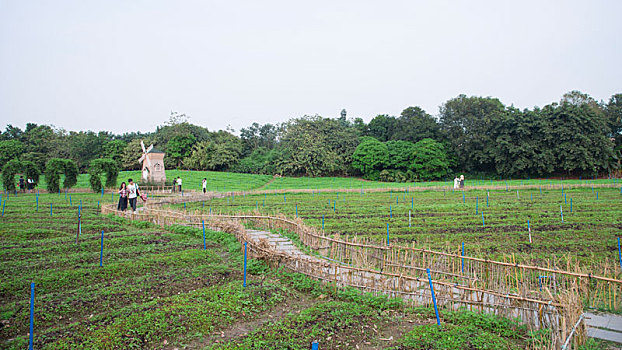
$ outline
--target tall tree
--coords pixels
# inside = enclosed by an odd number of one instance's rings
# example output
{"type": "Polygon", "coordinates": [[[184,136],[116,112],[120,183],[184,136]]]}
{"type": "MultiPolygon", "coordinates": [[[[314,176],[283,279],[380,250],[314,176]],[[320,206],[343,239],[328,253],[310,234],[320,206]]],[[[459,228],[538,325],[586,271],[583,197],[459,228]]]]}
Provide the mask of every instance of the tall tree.
{"type": "Polygon", "coordinates": [[[352,166],[363,174],[364,177],[370,180],[377,180],[379,176],[380,171],[386,167],[389,162],[389,151],[387,145],[372,137],[364,137],[361,142],[357,147],[353,155],[353,161],[352,166]]]}
{"type": "Polygon", "coordinates": [[[396,126],[396,118],[392,116],[384,115],[378,115],[372,119],[368,125],[368,135],[373,137],[377,139],[382,142],[385,142],[392,139],[396,126]]]}
{"type": "Polygon", "coordinates": [[[394,140],[402,140],[415,143],[425,138],[430,138],[440,140],[441,138],[440,127],[435,118],[427,113],[419,107],[408,107],[402,111],[400,117],[396,119],[394,131],[391,137],[394,140]]]}
{"type": "Polygon", "coordinates": [[[490,172],[494,171],[495,137],[491,133],[495,124],[501,121],[505,112],[504,106],[498,99],[489,97],[468,97],[464,94],[445,102],[440,109],[440,122],[441,128],[446,134],[451,142],[451,146],[457,155],[459,168],[466,171],[479,171],[490,172]]]}

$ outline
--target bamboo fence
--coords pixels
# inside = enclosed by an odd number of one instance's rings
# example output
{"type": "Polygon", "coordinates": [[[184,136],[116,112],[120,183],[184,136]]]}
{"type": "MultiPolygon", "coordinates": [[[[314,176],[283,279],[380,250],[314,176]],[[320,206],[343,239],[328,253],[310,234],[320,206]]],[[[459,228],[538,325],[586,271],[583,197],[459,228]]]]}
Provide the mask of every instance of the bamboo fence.
{"type": "MultiPolygon", "coordinates": [[[[581,296],[584,290],[593,291],[595,297],[606,298],[606,293],[597,293],[597,288],[607,283],[610,292],[613,285],[614,296],[622,281],[604,277],[587,275],[579,272],[567,271],[461,256],[411,247],[387,245],[383,246],[371,244],[363,239],[326,236],[312,228],[305,226],[300,219],[290,220],[284,217],[253,215],[210,215],[181,211],[157,209],[150,205],[135,213],[117,211],[115,205],[103,205],[102,212],[126,217],[133,220],[147,221],[163,226],[178,224],[198,227],[204,222],[206,226],[234,234],[240,242],[248,242],[249,255],[332,284],[336,287],[350,286],[372,293],[400,297],[412,305],[431,305],[432,299],[425,268],[430,268],[437,302],[449,308],[466,307],[471,310],[516,318],[536,328],[552,328],[551,348],[559,348],[564,343],[571,330],[583,312],[581,296]],[[254,241],[246,232],[242,223],[270,230],[286,230],[297,234],[302,244],[311,250],[310,255],[293,255],[277,250],[264,241],[254,241]],[[552,275],[552,282],[540,276],[543,272],[552,275]],[[462,258],[465,265],[462,273],[462,258]]],[[[581,324],[574,336],[575,345],[582,343],[586,336],[585,326],[581,324]]],[[[165,199],[154,204],[168,203],[195,199],[175,197],[165,199]]]]}

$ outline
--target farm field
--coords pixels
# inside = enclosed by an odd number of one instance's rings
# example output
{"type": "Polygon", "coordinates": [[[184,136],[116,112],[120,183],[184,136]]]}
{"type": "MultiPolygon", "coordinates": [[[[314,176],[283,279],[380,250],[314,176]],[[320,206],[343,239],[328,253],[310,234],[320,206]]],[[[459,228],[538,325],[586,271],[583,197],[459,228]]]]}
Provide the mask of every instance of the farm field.
{"type": "Polygon", "coordinates": [[[283,214],[291,218],[298,216],[308,225],[324,230],[328,234],[369,237],[379,243],[386,244],[388,226],[390,243],[398,245],[414,243],[416,247],[460,253],[463,241],[467,255],[502,260],[512,255],[518,260],[541,264],[551,258],[575,258],[583,265],[596,265],[606,263],[619,270],[617,238],[622,233],[622,194],[620,188],[600,188],[552,189],[534,187],[515,190],[477,190],[457,191],[407,190],[379,192],[358,192],[311,191],[307,193],[271,193],[238,195],[204,202],[187,204],[187,210],[201,210],[224,214],[258,212],[264,214],[283,214]],[[530,230],[532,242],[528,241],[530,230]]]}
{"type": "Polygon", "coordinates": [[[510,320],[463,311],[441,310],[444,327],[451,341],[435,328],[431,308],[407,308],[400,300],[372,296],[349,289],[335,289],[300,275],[270,269],[260,261],[250,260],[248,288],[242,288],[242,261],[241,246],[232,235],[207,230],[205,251],[200,230],[181,226],[161,227],[100,214],[97,206],[112,199],[97,194],[71,193],[71,201],[62,194],[41,194],[37,203],[35,194],[3,195],[4,211],[0,221],[0,348],[24,349],[28,341],[30,282],[36,284],[34,337],[36,349],[185,348],[244,349],[248,348],[307,349],[311,341],[319,341],[322,348],[342,347],[420,349],[453,346],[479,348],[523,348],[539,342],[544,333],[536,334],[510,320]],[[76,241],[79,206],[82,214],[82,232],[76,241]],[[99,267],[102,229],[104,233],[102,267],[99,267]],[[419,340],[423,335],[428,339],[423,347],[419,340]]]}

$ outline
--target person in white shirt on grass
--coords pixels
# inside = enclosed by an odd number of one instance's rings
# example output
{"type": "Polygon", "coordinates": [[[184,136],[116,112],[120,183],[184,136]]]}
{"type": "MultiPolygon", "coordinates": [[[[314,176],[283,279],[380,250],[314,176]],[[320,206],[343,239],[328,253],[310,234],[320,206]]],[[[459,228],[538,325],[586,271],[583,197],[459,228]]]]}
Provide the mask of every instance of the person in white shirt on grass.
{"type": "Polygon", "coordinates": [[[179,190],[180,194],[182,191],[182,181],[181,177],[178,177],[177,182],[177,183],[179,190]]]}
{"type": "Polygon", "coordinates": [[[205,177],[202,181],[202,189],[204,194],[206,194],[207,183],[207,179],[205,177]]]}
{"type": "Polygon", "coordinates": [[[131,178],[129,180],[128,178],[127,192],[127,196],[129,203],[130,206],[135,213],[136,210],[137,199],[138,193],[138,188],[137,184],[135,184],[131,178]]]}

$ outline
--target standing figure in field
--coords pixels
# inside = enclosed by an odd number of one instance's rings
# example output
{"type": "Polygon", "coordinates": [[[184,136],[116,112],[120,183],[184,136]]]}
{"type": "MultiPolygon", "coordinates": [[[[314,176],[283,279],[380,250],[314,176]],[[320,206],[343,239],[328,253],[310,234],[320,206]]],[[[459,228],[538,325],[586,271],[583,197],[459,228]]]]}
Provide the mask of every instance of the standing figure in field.
{"type": "Polygon", "coordinates": [[[122,183],[119,190],[119,201],[118,205],[117,210],[124,211],[127,209],[128,199],[128,190],[125,182],[122,182],[122,183]]]}
{"type": "Polygon", "coordinates": [[[206,194],[207,183],[207,179],[205,177],[202,181],[202,188],[203,194],[206,194]]]}
{"type": "Polygon", "coordinates": [[[464,175],[461,175],[460,177],[459,186],[460,188],[464,188],[464,175]]]}
{"type": "Polygon", "coordinates": [[[127,180],[129,184],[127,187],[128,194],[127,195],[130,207],[131,207],[134,212],[136,211],[138,188],[131,178],[127,180]]]}
{"type": "Polygon", "coordinates": [[[25,192],[25,181],[23,176],[20,176],[19,181],[19,187],[21,192],[25,192]]]}
{"type": "Polygon", "coordinates": [[[459,188],[459,183],[460,181],[457,175],[456,175],[454,179],[454,187],[452,188],[457,189],[459,188]]]}
{"type": "Polygon", "coordinates": [[[178,177],[177,179],[177,183],[179,190],[180,194],[182,191],[182,181],[181,177],[178,177]]]}

